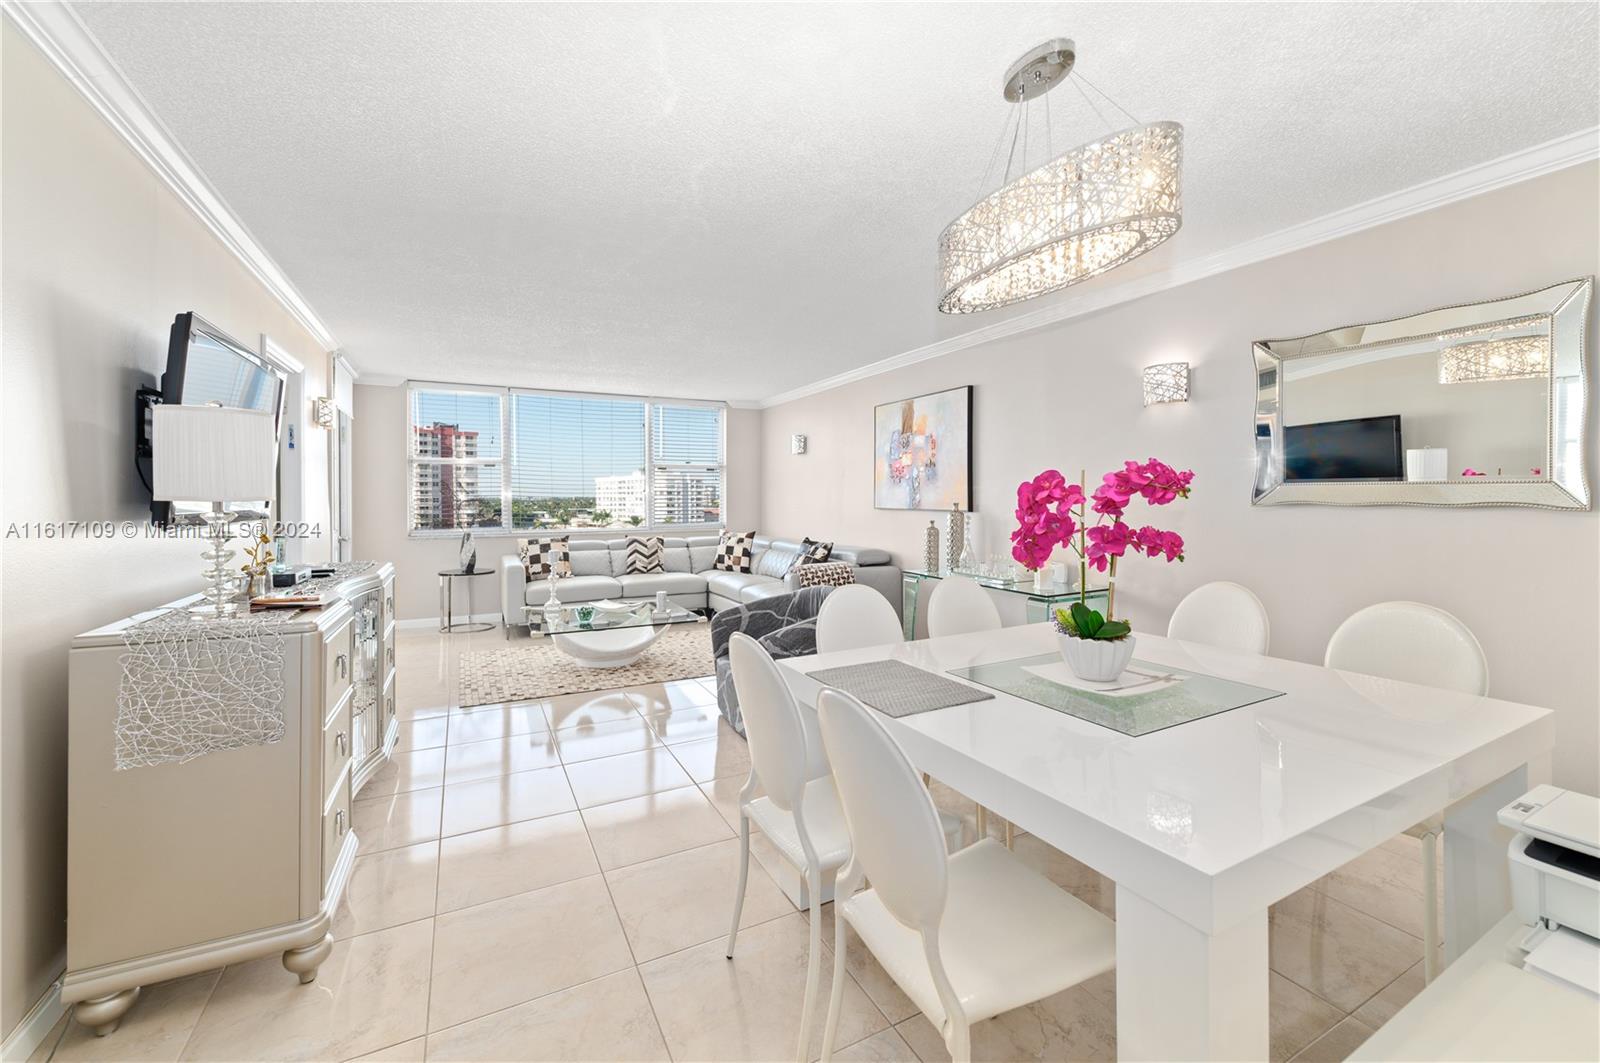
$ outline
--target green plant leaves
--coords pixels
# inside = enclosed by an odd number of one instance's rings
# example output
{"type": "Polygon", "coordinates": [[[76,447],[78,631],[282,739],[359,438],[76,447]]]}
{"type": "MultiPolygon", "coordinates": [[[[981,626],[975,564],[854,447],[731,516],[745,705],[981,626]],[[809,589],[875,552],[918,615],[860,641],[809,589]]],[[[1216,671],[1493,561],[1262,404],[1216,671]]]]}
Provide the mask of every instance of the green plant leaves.
{"type": "Polygon", "coordinates": [[[1072,604],[1070,611],[1057,609],[1056,614],[1057,621],[1067,633],[1083,639],[1102,640],[1117,640],[1128,636],[1132,630],[1128,622],[1121,620],[1108,620],[1098,611],[1079,602],[1072,604]]]}
{"type": "Polygon", "coordinates": [[[1119,639],[1131,634],[1131,627],[1128,622],[1120,620],[1110,620],[1105,622],[1096,635],[1098,639],[1111,640],[1119,639]]]}

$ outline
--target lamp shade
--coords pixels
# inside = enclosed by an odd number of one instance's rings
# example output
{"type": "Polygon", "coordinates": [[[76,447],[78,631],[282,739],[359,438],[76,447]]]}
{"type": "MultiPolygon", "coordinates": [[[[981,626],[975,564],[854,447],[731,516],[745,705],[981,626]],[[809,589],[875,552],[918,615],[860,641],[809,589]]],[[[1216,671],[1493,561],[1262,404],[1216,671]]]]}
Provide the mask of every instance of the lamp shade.
{"type": "Polygon", "coordinates": [[[269,499],[276,496],[277,447],[274,414],[270,412],[214,406],[163,404],[152,408],[153,496],[157,501],[219,501],[269,499]]]}

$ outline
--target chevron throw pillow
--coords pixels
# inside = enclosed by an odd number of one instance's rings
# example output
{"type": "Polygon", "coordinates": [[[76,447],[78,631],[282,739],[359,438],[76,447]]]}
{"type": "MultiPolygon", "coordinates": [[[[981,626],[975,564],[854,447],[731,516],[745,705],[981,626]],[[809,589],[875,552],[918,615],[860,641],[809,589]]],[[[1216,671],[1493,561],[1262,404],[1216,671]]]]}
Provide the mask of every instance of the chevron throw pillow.
{"type": "Polygon", "coordinates": [[[664,572],[664,540],[658,536],[631,536],[627,539],[625,555],[625,574],[636,574],[659,573],[664,572]]]}

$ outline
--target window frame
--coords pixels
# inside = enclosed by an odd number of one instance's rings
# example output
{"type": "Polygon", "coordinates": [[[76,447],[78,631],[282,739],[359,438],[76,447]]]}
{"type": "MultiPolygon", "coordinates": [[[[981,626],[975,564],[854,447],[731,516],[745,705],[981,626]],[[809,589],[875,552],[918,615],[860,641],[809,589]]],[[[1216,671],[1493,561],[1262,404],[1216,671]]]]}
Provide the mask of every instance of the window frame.
{"type": "Polygon", "coordinates": [[[520,538],[535,535],[584,535],[599,539],[622,538],[636,534],[687,535],[719,532],[727,527],[728,448],[727,440],[729,404],[724,401],[518,387],[502,387],[409,379],[405,385],[405,438],[407,535],[414,539],[457,539],[465,531],[481,538],[520,538]],[[621,528],[564,527],[558,528],[518,527],[508,521],[512,514],[513,460],[512,397],[519,395],[572,399],[635,402],[643,404],[643,452],[647,517],[641,525],[621,528]],[[718,494],[721,520],[691,524],[655,524],[655,486],[657,462],[652,446],[656,406],[707,408],[718,410],[718,494]],[[427,458],[414,455],[413,392],[431,392],[493,394],[499,396],[501,458],[427,458]],[[420,464],[495,466],[500,467],[500,524],[450,528],[415,528],[415,467],[420,464]]]}

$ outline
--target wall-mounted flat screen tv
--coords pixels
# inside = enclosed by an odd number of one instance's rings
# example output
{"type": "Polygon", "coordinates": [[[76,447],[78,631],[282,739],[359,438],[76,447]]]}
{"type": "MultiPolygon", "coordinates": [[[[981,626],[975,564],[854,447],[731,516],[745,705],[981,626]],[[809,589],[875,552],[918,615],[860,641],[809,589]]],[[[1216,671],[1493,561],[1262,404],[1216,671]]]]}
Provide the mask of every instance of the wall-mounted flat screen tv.
{"type": "Polygon", "coordinates": [[[1284,480],[1402,480],[1405,474],[1400,415],[1385,415],[1284,427],[1284,480]]]}
{"type": "MultiPolygon", "coordinates": [[[[282,371],[191,311],[177,315],[171,328],[166,368],[161,380],[161,402],[194,405],[217,403],[226,407],[271,411],[280,432],[282,427],[282,408],[286,380],[282,371]]],[[[213,499],[175,502],[152,501],[152,519],[155,524],[200,523],[199,512],[210,509],[213,499]]],[[[227,509],[240,520],[271,518],[274,499],[228,501],[227,509]]]]}

